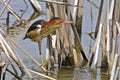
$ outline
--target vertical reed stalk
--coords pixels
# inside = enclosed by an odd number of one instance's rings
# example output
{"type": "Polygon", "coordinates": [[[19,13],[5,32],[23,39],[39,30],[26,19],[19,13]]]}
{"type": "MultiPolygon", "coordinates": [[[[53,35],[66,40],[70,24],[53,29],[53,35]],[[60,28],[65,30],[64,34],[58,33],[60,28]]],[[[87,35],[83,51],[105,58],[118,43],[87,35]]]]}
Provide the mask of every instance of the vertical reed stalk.
{"type": "Polygon", "coordinates": [[[113,63],[116,52],[117,44],[116,46],[117,42],[117,34],[116,25],[113,26],[113,30],[112,43],[112,49],[110,57],[110,61],[109,66],[110,70],[111,70],[113,63]]]}
{"type": "Polygon", "coordinates": [[[99,27],[102,14],[103,4],[104,0],[101,0],[100,5],[100,7],[97,20],[95,32],[95,37],[96,39],[97,35],[99,27]]]}
{"type": "Polygon", "coordinates": [[[102,69],[101,71],[103,71],[107,72],[108,70],[108,63],[106,51],[106,27],[104,26],[102,30],[102,61],[101,68],[102,66],[101,70],[102,69]]]}
{"type": "MultiPolygon", "coordinates": [[[[54,52],[52,44],[55,44],[55,42],[52,42],[53,37],[51,37],[55,35],[51,34],[47,37],[47,41],[46,54],[46,64],[45,65],[47,69],[48,67],[48,70],[53,70],[54,64],[54,52]]],[[[47,20],[48,20],[52,17],[53,17],[54,12],[53,11],[54,9],[53,4],[49,3],[46,3],[47,13],[47,20]]]]}
{"type": "Polygon", "coordinates": [[[107,36],[106,40],[107,44],[106,43],[106,48],[108,59],[108,64],[110,61],[110,57],[109,59],[110,55],[110,31],[109,18],[109,8],[110,4],[109,6],[109,0],[108,0],[106,5],[107,7],[107,14],[106,12],[107,16],[107,24],[106,22],[107,26],[106,24],[107,28],[106,36],[107,36]]]}
{"type": "Polygon", "coordinates": [[[98,33],[96,41],[96,44],[97,42],[96,47],[95,56],[94,65],[96,65],[98,60],[98,52],[99,54],[98,50],[99,52],[100,41],[101,37],[102,27],[104,25],[100,24],[98,33]]]}
{"type": "MultiPolygon", "coordinates": [[[[116,51],[115,53],[116,48],[115,50],[116,44],[116,31],[115,18],[116,13],[115,12],[115,8],[116,0],[112,0],[114,1],[111,1],[111,5],[110,9],[109,20],[113,21],[111,23],[111,32],[112,30],[111,34],[110,39],[111,37],[110,46],[111,50],[110,53],[112,54],[109,54],[110,60],[109,67],[110,71],[111,71],[114,58],[116,51]],[[111,18],[111,16],[112,16],[112,17],[111,18]]],[[[109,25],[110,25],[110,24],[109,23],[109,25]]]]}
{"type": "Polygon", "coordinates": [[[118,31],[118,36],[120,36],[120,27],[118,22],[116,22],[116,26],[118,31]]]}
{"type": "Polygon", "coordinates": [[[114,80],[116,69],[118,58],[118,54],[116,54],[114,60],[113,67],[112,68],[110,80],[114,80]]]}
{"type": "Polygon", "coordinates": [[[5,62],[1,61],[0,62],[0,80],[3,80],[4,72],[5,72],[7,71],[3,69],[7,67],[6,66],[5,62]]]}
{"type": "Polygon", "coordinates": [[[97,36],[96,41],[91,53],[90,59],[89,66],[91,66],[93,62],[93,58],[94,60],[94,66],[96,66],[98,59],[98,53],[100,52],[98,52],[100,44],[101,36],[103,24],[101,23],[99,26],[99,30],[97,36]]]}

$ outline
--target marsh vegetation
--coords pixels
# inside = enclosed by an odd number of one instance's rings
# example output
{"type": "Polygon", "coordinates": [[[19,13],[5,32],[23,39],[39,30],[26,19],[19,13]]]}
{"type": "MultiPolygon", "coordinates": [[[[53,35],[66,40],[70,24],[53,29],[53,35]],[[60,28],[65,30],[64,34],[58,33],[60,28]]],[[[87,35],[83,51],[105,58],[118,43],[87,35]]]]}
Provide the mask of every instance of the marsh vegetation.
{"type": "Polygon", "coordinates": [[[21,80],[59,80],[120,80],[119,74],[120,76],[119,70],[120,72],[119,56],[120,52],[119,45],[120,28],[119,24],[120,14],[119,15],[120,1],[118,0],[0,0],[0,76],[1,80],[9,80],[7,79],[14,80],[16,79],[21,80]],[[53,17],[59,17],[63,19],[69,20],[74,22],[72,24],[62,25],[51,34],[50,33],[51,37],[47,37],[42,40],[41,50],[43,55],[43,64],[40,60],[39,50],[37,46],[37,43],[33,42],[28,39],[27,40],[23,40],[24,35],[32,23],[33,23],[37,20],[43,19],[49,21],[53,17]]]}

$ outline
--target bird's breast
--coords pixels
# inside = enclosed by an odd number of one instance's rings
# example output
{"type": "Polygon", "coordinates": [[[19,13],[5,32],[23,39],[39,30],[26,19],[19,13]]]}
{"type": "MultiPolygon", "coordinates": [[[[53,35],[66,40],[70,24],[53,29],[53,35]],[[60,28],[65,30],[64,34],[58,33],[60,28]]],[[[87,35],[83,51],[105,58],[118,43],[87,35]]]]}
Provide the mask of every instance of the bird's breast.
{"type": "Polygon", "coordinates": [[[37,42],[41,40],[39,39],[41,39],[39,35],[40,35],[40,29],[36,29],[34,30],[33,30],[27,33],[27,37],[31,39],[30,40],[37,42]]]}

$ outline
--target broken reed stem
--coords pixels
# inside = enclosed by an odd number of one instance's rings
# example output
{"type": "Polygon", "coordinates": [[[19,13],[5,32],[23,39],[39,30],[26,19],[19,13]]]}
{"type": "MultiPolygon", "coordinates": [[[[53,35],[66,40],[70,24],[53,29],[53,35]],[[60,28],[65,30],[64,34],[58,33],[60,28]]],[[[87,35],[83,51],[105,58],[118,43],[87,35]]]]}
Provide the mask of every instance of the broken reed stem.
{"type": "Polygon", "coordinates": [[[58,80],[51,77],[48,76],[36,71],[29,69],[28,68],[29,71],[36,74],[44,77],[51,80],[58,80]]]}
{"type": "Polygon", "coordinates": [[[33,80],[33,78],[31,74],[28,70],[21,58],[20,59],[19,55],[16,54],[17,57],[19,61],[21,67],[20,68],[24,69],[24,70],[27,74],[30,79],[31,80],[33,80]]]}
{"type": "MultiPolygon", "coordinates": [[[[7,51],[7,48],[9,53],[8,54],[15,62],[19,63],[19,60],[18,59],[12,50],[4,39],[0,33],[0,37],[3,43],[3,46],[4,44],[7,51]]],[[[2,43],[1,42],[1,44],[2,44],[2,43]]]]}
{"type": "Polygon", "coordinates": [[[9,69],[5,69],[14,76],[19,80],[23,80],[22,79],[10,70],[9,69]]]}
{"type": "Polygon", "coordinates": [[[0,18],[1,16],[4,12],[7,6],[9,4],[11,0],[8,0],[7,4],[6,2],[7,5],[5,5],[2,9],[0,13],[0,18]]]}
{"type": "MultiPolygon", "coordinates": [[[[2,41],[1,37],[3,36],[0,34],[0,42],[5,53],[8,58],[8,59],[10,62],[11,64],[13,61],[13,60],[10,56],[3,42],[2,41]]],[[[11,65],[15,73],[18,74],[14,66],[12,65],[11,65]]]]}
{"type": "MultiPolygon", "coordinates": [[[[17,56],[17,54],[15,55],[14,53],[6,42],[0,33],[0,37],[1,38],[0,41],[2,40],[3,41],[3,43],[2,42],[1,43],[3,45],[5,44],[6,48],[9,50],[9,54],[10,56],[16,62],[17,65],[21,66],[20,70],[24,73],[24,72],[22,68],[24,68],[25,71],[28,75],[30,77],[30,79],[33,79],[32,75],[29,72],[23,62],[19,56],[17,56]],[[3,44],[3,43],[5,43],[3,44]]],[[[7,52],[7,51],[6,52],[7,52]]]]}
{"type": "Polygon", "coordinates": [[[29,55],[27,51],[25,51],[22,47],[12,40],[11,40],[14,44],[15,46],[19,48],[19,49],[25,53],[25,55],[26,55],[34,62],[40,67],[41,67],[42,70],[46,72],[48,71],[37,61],[31,56],[29,55]]]}

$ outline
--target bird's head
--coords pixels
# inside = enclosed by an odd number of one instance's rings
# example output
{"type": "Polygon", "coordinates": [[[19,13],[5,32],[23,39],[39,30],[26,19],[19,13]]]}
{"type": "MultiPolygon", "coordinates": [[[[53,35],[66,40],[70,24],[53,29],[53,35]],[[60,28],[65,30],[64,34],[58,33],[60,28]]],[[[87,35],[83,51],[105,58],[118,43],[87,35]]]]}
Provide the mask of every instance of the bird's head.
{"type": "Polygon", "coordinates": [[[74,22],[72,21],[71,21],[59,18],[60,17],[54,17],[49,21],[52,23],[58,25],[65,24],[69,24],[74,22]]]}

